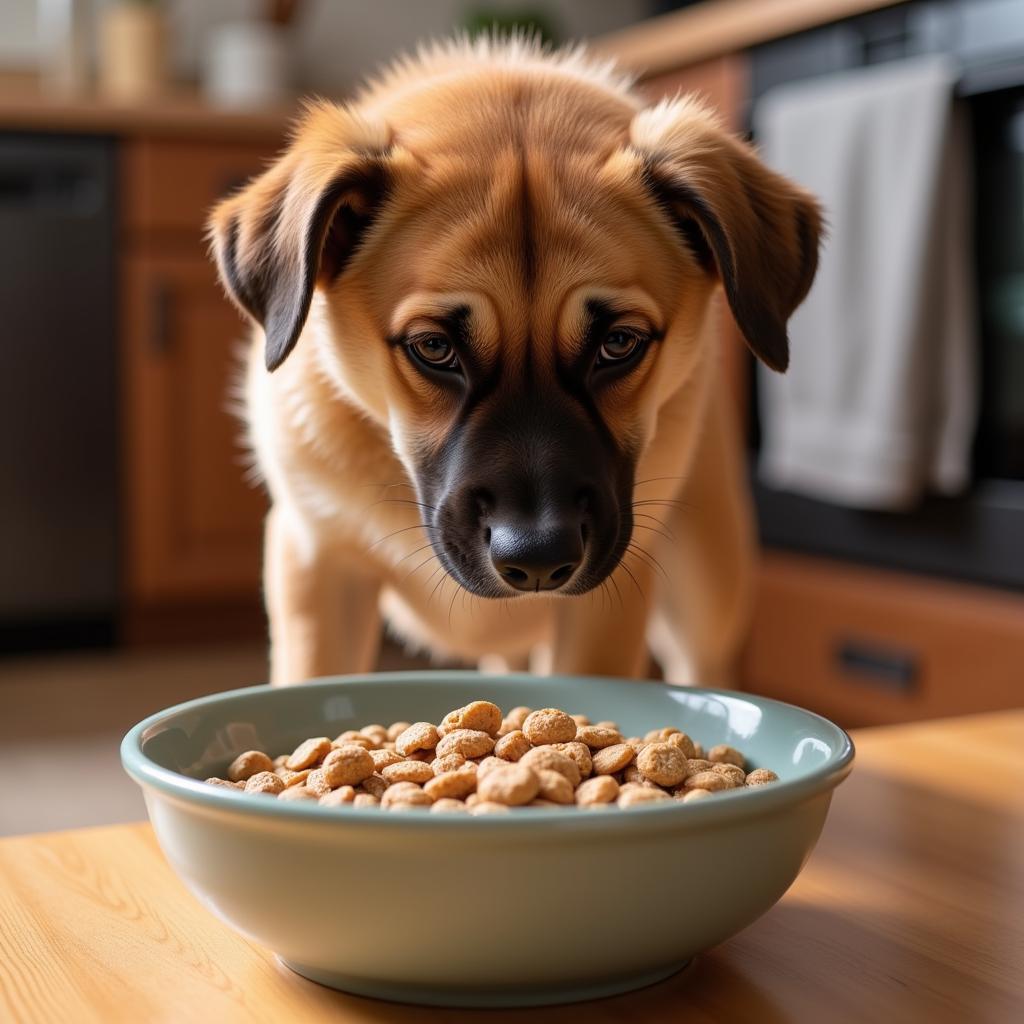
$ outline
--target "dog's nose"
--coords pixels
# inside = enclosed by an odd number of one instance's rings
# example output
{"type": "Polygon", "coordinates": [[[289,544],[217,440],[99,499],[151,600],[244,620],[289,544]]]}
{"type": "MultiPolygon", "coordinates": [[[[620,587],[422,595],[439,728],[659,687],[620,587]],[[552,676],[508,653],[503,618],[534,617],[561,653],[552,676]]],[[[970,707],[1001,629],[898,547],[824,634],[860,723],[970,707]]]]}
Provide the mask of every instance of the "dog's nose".
{"type": "Polygon", "coordinates": [[[567,526],[541,531],[523,525],[491,525],[489,547],[492,564],[505,582],[519,591],[556,591],[568,582],[583,558],[583,535],[579,526],[567,526]]]}

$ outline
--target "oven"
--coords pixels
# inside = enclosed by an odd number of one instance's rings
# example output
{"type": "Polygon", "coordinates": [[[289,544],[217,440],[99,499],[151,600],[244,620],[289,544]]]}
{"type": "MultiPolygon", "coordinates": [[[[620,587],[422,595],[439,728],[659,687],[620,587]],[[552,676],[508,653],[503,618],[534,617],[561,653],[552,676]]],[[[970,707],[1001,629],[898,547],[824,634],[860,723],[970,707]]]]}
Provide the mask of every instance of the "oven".
{"type": "MultiPolygon", "coordinates": [[[[913,509],[895,512],[858,510],[768,486],[751,470],[762,539],[769,546],[1024,591],[1024,0],[923,0],[907,3],[758,47],[752,53],[752,103],[778,85],[868,65],[933,53],[951,54],[960,70],[956,102],[966,113],[974,225],[971,265],[975,288],[980,386],[970,485],[958,496],[926,496],[913,509]]],[[[757,373],[752,370],[750,437],[753,468],[760,443],[757,373]]]]}

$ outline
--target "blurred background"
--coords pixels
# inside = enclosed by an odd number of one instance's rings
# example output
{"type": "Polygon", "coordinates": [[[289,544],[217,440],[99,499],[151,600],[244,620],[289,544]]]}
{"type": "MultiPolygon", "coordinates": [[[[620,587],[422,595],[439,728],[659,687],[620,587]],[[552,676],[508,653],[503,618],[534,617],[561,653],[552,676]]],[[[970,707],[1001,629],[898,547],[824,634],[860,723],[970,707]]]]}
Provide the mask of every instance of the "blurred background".
{"type": "MultiPolygon", "coordinates": [[[[753,137],[768,162],[820,195],[831,231],[816,286],[792,323],[793,367],[786,379],[758,373],[727,316],[723,316],[722,350],[746,443],[763,547],[754,620],[738,678],[744,688],[812,708],[850,728],[1017,706],[1024,691],[1024,0],[707,0],[691,4],[638,0],[372,0],[5,0],[0,6],[0,314],[5,360],[0,389],[0,772],[20,782],[0,795],[0,834],[140,818],[142,798],[118,768],[117,741],[139,717],[181,700],[266,679],[266,643],[259,582],[263,492],[249,480],[228,392],[245,326],[223,297],[205,253],[202,225],[211,202],[258,171],[279,148],[300,96],[312,92],[344,100],[380,62],[423,39],[459,29],[527,25],[554,43],[581,39],[634,72],[649,98],[700,91],[735,131],[753,137]]],[[[382,667],[413,665],[408,655],[385,643],[382,667]]]]}

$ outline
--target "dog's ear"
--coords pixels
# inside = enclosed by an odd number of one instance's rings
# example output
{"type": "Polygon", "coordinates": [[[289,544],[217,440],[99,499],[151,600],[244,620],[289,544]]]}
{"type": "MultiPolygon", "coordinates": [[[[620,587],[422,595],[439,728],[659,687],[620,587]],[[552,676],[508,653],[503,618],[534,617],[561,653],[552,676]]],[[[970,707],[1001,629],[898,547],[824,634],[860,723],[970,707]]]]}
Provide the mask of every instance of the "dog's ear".
{"type": "Polygon", "coordinates": [[[387,185],[387,161],[391,135],[384,126],[367,124],[343,107],[323,102],[309,108],[299,123],[289,147],[268,170],[214,208],[209,225],[210,244],[223,282],[231,298],[265,330],[267,369],[275,370],[292,350],[304,326],[316,284],[328,284],[342,272],[384,198],[387,185]]]}
{"type": "Polygon", "coordinates": [[[706,268],[720,278],[732,313],[749,347],[770,368],[784,372],[790,359],[786,322],[809,291],[817,266],[823,219],[819,205],[810,194],[764,166],[750,147],[726,131],[702,104],[689,97],[660,103],[637,114],[631,126],[631,144],[641,157],[648,188],[689,247],[706,268]]]}

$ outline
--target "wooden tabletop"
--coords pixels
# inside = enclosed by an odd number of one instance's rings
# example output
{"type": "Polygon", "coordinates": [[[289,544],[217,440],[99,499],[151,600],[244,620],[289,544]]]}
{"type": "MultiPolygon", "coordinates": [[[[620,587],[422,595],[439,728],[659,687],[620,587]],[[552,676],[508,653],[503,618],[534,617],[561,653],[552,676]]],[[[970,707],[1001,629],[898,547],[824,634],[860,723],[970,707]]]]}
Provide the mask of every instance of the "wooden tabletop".
{"type": "Polygon", "coordinates": [[[648,990],[572,1008],[494,1013],[418,1009],[347,996],[310,983],[279,966],[269,952],[234,934],[194,901],[168,869],[147,824],[12,838],[0,842],[0,1022],[194,1022],[336,1022],[365,1024],[497,1021],[546,1023],[580,1019],[592,1024],[684,1020],[689,1024],[835,1022],[1008,1024],[1024,1011],[1024,711],[862,731],[855,736],[859,754],[852,776],[838,791],[822,840],[799,880],[776,907],[746,931],[698,959],[690,970],[648,990]]]}

